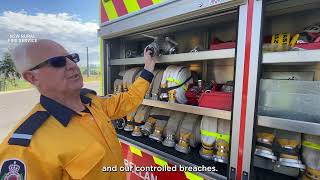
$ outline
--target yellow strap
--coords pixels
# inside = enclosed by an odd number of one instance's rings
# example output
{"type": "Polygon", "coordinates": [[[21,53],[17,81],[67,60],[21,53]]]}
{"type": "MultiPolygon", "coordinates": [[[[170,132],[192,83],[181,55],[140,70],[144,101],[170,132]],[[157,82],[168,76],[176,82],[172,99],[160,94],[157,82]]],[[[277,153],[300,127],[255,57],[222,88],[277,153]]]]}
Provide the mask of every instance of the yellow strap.
{"type": "Polygon", "coordinates": [[[161,2],[163,0],[152,0],[153,4],[156,4],[161,2]]]}
{"type": "Polygon", "coordinates": [[[168,163],[165,161],[155,156],[153,156],[154,163],[160,166],[165,167],[163,166],[168,166],[168,163]]]}
{"type": "Polygon", "coordinates": [[[289,45],[290,41],[290,33],[280,33],[282,34],[277,34],[272,36],[272,44],[278,44],[280,46],[285,45],[289,45]]]}
{"type": "Polygon", "coordinates": [[[320,176],[320,170],[312,169],[314,168],[307,167],[307,172],[314,176],[320,176]]]}
{"type": "Polygon", "coordinates": [[[133,116],[129,115],[127,115],[127,120],[129,121],[131,121],[135,118],[133,116]]]}
{"type": "Polygon", "coordinates": [[[293,47],[295,46],[300,35],[298,34],[297,34],[293,36],[290,42],[290,46],[293,47]]]}
{"type": "Polygon", "coordinates": [[[138,0],[123,0],[124,3],[128,12],[129,13],[134,12],[140,10],[140,7],[137,1],[138,0]]]}
{"type": "Polygon", "coordinates": [[[130,151],[134,154],[138,155],[138,156],[142,157],[142,155],[141,150],[140,150],[137,148],[133,146],[128,146],[130,147],[130,151]]]}
{"type": "Polygon", "coordinates": [[[315,143],[308,141],[303,141],[302,145],[309,148],[320,151],[320,144],[315,143]]]}
{"type": "MultiPolygon", "coordinates": [[[[177,84],[177,85],[181,85],[183,83],[178,80],[171,77],[169,77],[165,80],[169,82],[173,82],[177,84]]],[[[187,87],[184,85],[180,86],[186,91],[187,91],[187,87]]]]}
{"type": "Polygon", "coordinates": [[[216,132],[211,132],[201,129],[201,134],[204,135],[214,137],[217,139],[221,139],[229,143],[230,141],[230,135],[222,134],[220,134],[216,132]]]}
{"type": "Polygon", "coordinates": [[[185,177],[186,175],[187,179],[192,180],[203,180],[204,178],[190,172],[185,172],[185,177]]]}
{"type": "Polygon", "coordinates": [[[118,15],[115,8],[112,0],[107,1],[103,0],[102,0],[104,8],[108,17],[110,21],[114,19],[118,18],[118,15]]]}

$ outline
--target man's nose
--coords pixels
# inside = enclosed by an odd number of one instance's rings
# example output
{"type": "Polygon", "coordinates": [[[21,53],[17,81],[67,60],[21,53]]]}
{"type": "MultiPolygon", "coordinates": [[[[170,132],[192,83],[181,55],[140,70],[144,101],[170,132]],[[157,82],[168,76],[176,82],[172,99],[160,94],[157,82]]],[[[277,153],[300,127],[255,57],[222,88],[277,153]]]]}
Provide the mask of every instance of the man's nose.
{"type": "Polygon", "coordinates": [[[66,67],[67,69],[71,69],[77,67],[77,64],[70,59],[68,58],[66,58],[66,67]]]}

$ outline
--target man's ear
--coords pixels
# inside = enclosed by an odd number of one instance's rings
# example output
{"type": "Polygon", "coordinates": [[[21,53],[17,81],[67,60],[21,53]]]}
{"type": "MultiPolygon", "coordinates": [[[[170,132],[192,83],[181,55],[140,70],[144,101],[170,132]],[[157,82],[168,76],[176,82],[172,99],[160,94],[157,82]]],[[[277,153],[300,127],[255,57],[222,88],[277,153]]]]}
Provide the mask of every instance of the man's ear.
{"type": "Polygon", "coordinates": [[[33,85],[37,87],[39,85],[39,81],[37,75],[38,74],[34,71],[25,71],[27,72],[23,72],[22,75],[24,79],[33,85]]]}

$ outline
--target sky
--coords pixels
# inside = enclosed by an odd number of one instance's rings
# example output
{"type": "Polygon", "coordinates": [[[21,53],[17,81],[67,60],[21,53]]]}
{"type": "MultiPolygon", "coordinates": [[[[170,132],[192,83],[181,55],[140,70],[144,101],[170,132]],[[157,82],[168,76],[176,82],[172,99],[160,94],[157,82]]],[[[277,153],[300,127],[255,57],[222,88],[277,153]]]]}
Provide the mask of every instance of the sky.
{"type": "Polygon", "coordinates": [[[17,35],[21,35],[28,36],[32,39],[42,39],[44,38],[54,40],[61,44],[71,53],[79,53],[81,61],[80,60],[80,65],[86,65],[86,46],[89,50],[89,58],[90,64],[99,64],[99,40],[97,36],[97,30],[99,27],[99,0],[83,0],[79,1],[73,0],[53,0],[0,0],[0,57],[2,60],[3,53],[14,47],[18,43],[13,43],[11,39],[16,39],[17,35]]]}

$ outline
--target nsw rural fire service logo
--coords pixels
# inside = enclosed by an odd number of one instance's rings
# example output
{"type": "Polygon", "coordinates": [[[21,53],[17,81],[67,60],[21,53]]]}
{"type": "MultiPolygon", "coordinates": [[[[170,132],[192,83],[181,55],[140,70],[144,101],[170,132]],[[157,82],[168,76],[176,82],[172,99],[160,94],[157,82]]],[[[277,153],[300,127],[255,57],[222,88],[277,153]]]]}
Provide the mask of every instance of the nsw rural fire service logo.
{"type": "Polygon", "coordinates": [[[0,172],[0,180],[26,180],[26,176],[25,166],[23,162],[19,160],[15,159],[9,159],[11,160],[7,160],[2,164],[0,172]]]}

